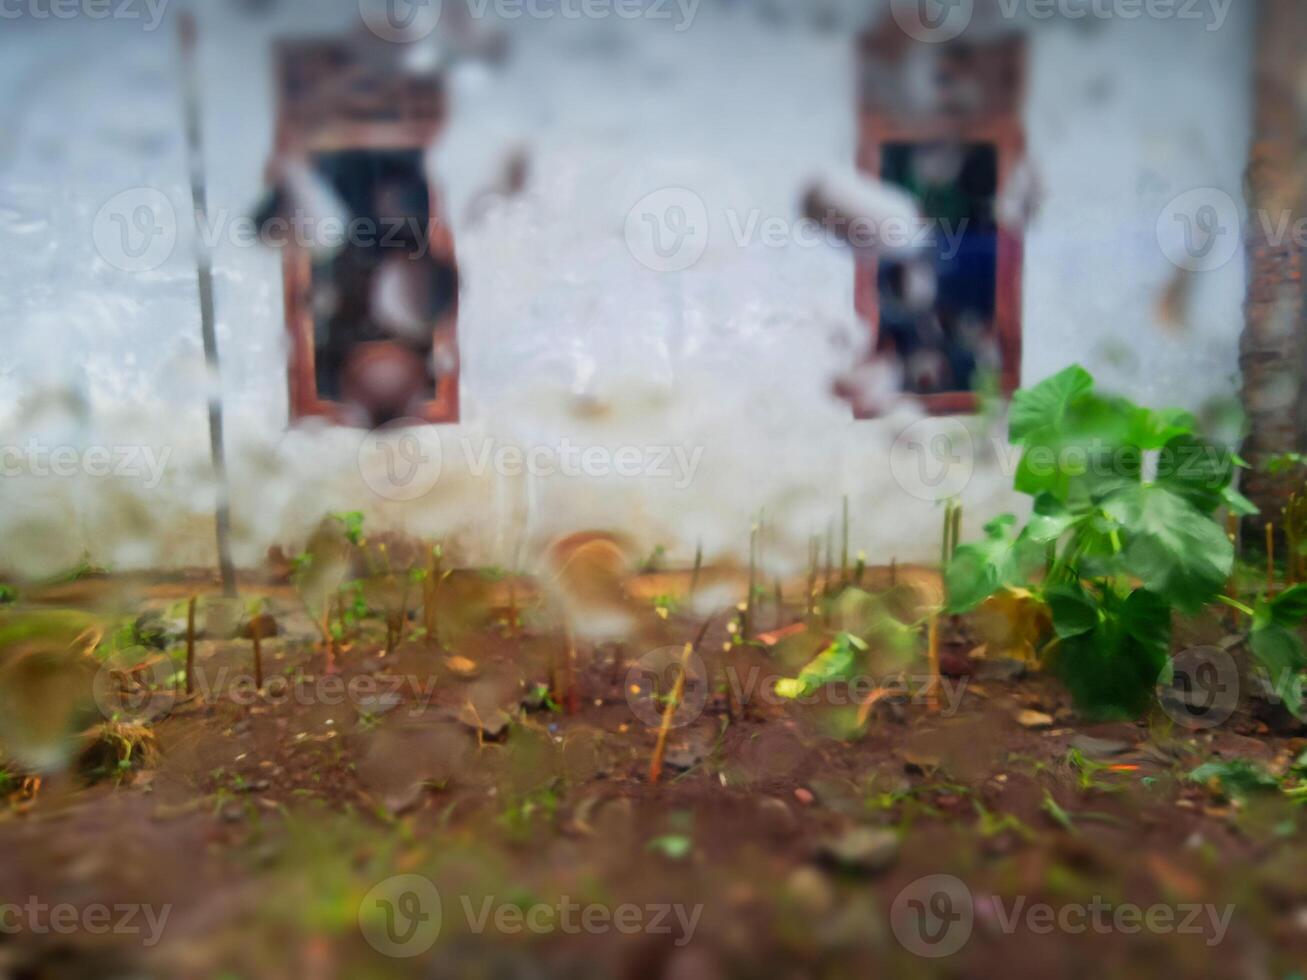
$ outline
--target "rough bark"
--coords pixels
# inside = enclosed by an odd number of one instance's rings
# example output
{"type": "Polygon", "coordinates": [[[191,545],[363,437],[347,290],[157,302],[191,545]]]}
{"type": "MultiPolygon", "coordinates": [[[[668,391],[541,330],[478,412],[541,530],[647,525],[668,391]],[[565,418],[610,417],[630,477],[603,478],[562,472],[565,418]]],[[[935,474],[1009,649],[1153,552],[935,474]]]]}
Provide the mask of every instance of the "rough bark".
{"type": "Polygon", "coordinates": [[[1303,272],[1307,255],[1294,234],[1278,234],[1306,215],[1303,178],[1307,177],[1307,100],[1299,93],[1307,78],[1307,55],[1301,41],[1307,34],[1307,5],[1300,0],[1264,0],[1260,5],[1256,58],[1254,132],[1247,178],[1249,287],[1240,358],[1243,380],[1243,400],[1251,431],[1242,451],[1253,467],[1244,477],[1244,492],[1262,508],[1262,516],[1253,519],[1258,525],[1278,518],[1288,496],[1302,481],[1292,475],[1274,477],[1260,471],[1265,459],[1276,454],[1307,449],[1307,333],[1303,272]]]}

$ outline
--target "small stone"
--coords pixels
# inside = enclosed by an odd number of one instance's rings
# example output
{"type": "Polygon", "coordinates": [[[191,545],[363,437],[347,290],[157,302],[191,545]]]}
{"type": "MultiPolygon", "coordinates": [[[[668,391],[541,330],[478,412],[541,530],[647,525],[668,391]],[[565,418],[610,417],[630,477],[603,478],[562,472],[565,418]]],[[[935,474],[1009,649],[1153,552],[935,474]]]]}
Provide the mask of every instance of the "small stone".
{"type": "Polygon", "coordinates": [[[1124,741],[1081,734],[1072,738],[1068,743],[1070,748],[1076,749],[1088,757],[1094,759],[1101,759],[1120,755],[1129,750],[1130,745],[1124,741]]]}
{"type": "Polygon", "coordinates": [[[404,702],[402,696],[394,692],[382,692],[377,694],[371,694],[359,696],[356,706],[360,713],[374,718],[382,716],[390,712],[404,702]]]}
{"type": "Polygon", "coordinates": [[[458,720],[468,727],[480,732],[485,739],[492,741],[502,738],[506,733],[512,721],[511,717],[504,711],[497,709],[485,712],[478,712],[468,703],[459,713],[458,720]]]}
{"type": "Polygon", "coordinates": [[[905,772],[929,775],[938,770],[941,764],[941,758],[936,754],[911,748],[904,748],[900,754],[904,761],[905,772]]]}
{"type": "Polygon", "coordinates": [[[242,636],[247,639],[252,639],[257,635],[261,639],[276,637],[279,633],[279,625],[274,617],[265,612],[258,615],[247,621],[242,630],[242,636]]]}
{"type": "Polygon", "coordinates": [[[397,816],[402,815],[416,808],[425,796],[427,789],[426,781],[417,781],[404,790],[386,797],[384,803],[388,811],[393,815],[397,816]]]}
{"type": "Polygon", "coordinates": [[[808,865],[804,865],[795,869],[790,875],[786,884],[787,891],[801,908],[813,915],[824,915],[833,909],[836,899],[833,888],[826,876],[818,869],[808,865]]]}
{"type": "Polygon", "coordinates": [[[672,747],[667,750],[664,760],[665,766],[670,769],[684,772],[694,768],[703,760],[705,753],[702,746],[692,743],[684,743],[672,747]]]}
{"type": "Polygon", "coordinates": [[[900,839],[898,833],[880,828],[856,827],[839,836],[822,841],[818,846],[817,852],[820,859],[847,869],[867,873],[874,873],[885,870],[897,861],[900,848],[900,839]]]}
{"type": "Polygon", "coordinates": [[[1017,714],[1016,719],[1018,724],[1027,729],[1044,729],[1051,728],[1054,723],[1053,717],[1045,713],[1026,708],[1017,714]]]}
{"type": "Polygon", "coordinates": [[[456,678],[467,680],[475,678],[480,672],[477,664],[469,658],[457,655],[445,658],[445,665],[456,678]]]}

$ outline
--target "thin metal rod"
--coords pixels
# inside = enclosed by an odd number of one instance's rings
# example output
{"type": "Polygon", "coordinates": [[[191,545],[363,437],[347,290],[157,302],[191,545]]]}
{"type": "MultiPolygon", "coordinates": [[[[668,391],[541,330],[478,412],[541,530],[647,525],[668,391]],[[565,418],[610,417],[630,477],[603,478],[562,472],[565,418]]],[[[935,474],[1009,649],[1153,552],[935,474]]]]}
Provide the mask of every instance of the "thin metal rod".
{"type": "Polygon", "coordinates": [[[230,491],[226,467],[220,366],[215,327],[215,311],[211,255],[204,241],[204,230],[207,226],[207,198],[199,105],[199,83],[196,50],[196,27],[193,15],[188,11],[181,14],[179,25],[184,81],[184,106],[192,195],[197,234],[196,241],[197,279],[205,360],[211,388],[208,404],[208,418],[212,463],[216,489],[215,516],[217,553],[224,595],[234,598],[237,594],[236,577],[230,549],[230,491]]]}

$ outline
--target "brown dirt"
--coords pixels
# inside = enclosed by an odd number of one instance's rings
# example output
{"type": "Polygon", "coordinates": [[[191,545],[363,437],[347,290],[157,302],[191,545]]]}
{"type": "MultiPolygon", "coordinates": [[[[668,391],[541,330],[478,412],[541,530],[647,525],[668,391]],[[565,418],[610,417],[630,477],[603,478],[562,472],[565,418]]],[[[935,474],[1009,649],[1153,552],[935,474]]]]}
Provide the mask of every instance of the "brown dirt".
{"type": "MultiPolygon", "coordinates": [[[[849,732],[844,705],[786,705],[761,695],[819,642],[801,634],[769,650],[746,646],[724,653],[725,619],[710,630],[702,649],[711,676],[731,665],[756,694],[743,706],[716,689],[698,718],[672,733],[664,782],[651,786],[646,775],[656,735],[628,705],[630,661],[647,650],[680,646],[698,630],[696,620],[647,614],[627,644],[577,645],[579,713],[521,707],[564,656],[566,641],[538,612],[532,592],[516,589],[524,627],[504,626],[505,586],[467,575],[449,590],[462,613],[442,608],[442,645],[418,636],[383,657],[379,624],[369,620],[339,657],[340,673],[329,680],[320,647],[286,586],[259,585],[283,634],[263,643],[269,678],[296,679],[301,698],[232,692],[233,675],[248,670],[249,641],[205,638],[198,658],[209,696],[177,704],[153,724],[158,764],[90,787],[58,779],[0,812],[0,902],[171,904],[161,942],[146,949],[140,936],[0,934],[0,976],[361,977],[373,976],[894,977],[1208,976],[1286,978],[1307,959],[1307,852],[1302,811],[1277,797],[1233,805],[1183,775],[1210,758],[1248,758],[1282,770],[1307,741],[1276,737],[1244,713],[1211,733],[1186,732],[1159,715],[1136,723],[1090,724],[1077,718],[1058,684],[1038,674],[1008,680],[996,664],[970,661],[956,712],[937,714],[901,698],[880,702],[863,731],[849,732]],[[475,933],[464,911],[509,902],[677,903],[704,908],[688,942],[680,935],[475,933]],[[1002,930],[989,896],[1062,908],[1072,903],[1234,906],[1227,934],[1193,933],[1002,930]],[[360,900],[380,880],[413,872],[435,881],[443,898],[443,930],[434,948],[410,960],[382,957],[365,942],[356,919],[360,900]],[[940,960],[918,957],[897,938],[891,913],[898,893],[926,875],[957,876],[974,896],[976,926],[962,950],[940,960]],[[900,852],[867,870],[832,865],[823,844],[861,826],[901,834],[900,852]],[[1089,774],[1069,760],[1076,744],[1103,754],[1089,774]],[[1028,729],[1015,720],[1027,708],[1051,716],[1052,727],[1028,729]],[[476,718],[491,729],[497,709],[515,720],[494,738],[476,732],[476,718]],[[326,694],[351,686],[382,703],[326,694]]],[[[132,596],[165,606],[189,595],[197,579],[126,583],[132,596]]],[[[76,582],[43,602],[109,604],[124,582],[76,582]]],[[[673,595],[678,583],[664,576],[644,590],[673,595]]],[[[761,626],[785,625],[794,611],[772,611],[761,626]]],[[[945,637],[965,650],[965,630],[945,637]]]]}

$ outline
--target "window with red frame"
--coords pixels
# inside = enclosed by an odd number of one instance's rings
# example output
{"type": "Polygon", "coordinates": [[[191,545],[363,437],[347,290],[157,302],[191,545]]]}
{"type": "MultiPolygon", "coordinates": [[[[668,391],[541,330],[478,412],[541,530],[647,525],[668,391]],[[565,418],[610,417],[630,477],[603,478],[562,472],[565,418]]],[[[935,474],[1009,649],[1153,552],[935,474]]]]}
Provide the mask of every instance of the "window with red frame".
{"type": "Polygon", "coordinates": [[[347,212],[348,232],[339,246],[324,255],[309,248],[286,247],[283,257],[286,321],[290,339],[289,385],[292,420],[321,416],[338,424],[372,427],[409,417],[432,423],[457,421],[459,414],[457,339],[458,277],[452,239],[425,167],[426,154],[445,120],[443,89],[438,75],[413,75],[390,63],[391,50],[384,46],[367,51],[368,38],[325,41],[295,41],[279,46],[278,161],[293,160],[309,168],[312,180],[331,192],[347,212]]]}
{"type": "Polygon", "coordinates": [[[906,391],[921,398],[928,411],[965,414],[977,406],[976,390],[991,380],[1008,393],[1020,385],[1022,236],[999,221],[998,202],[1008,189],[1025,149],[1019,115],[1024,45],[1018,37],[982,44],[914,45],[899,32],[887,29],[870,35],[863,42],[858,163],[862,171],[915,197],[928,230],[910,250],[865,255],[856,263],[856,309],[872,333],[871,358],[896,358],[906,391]]]}

